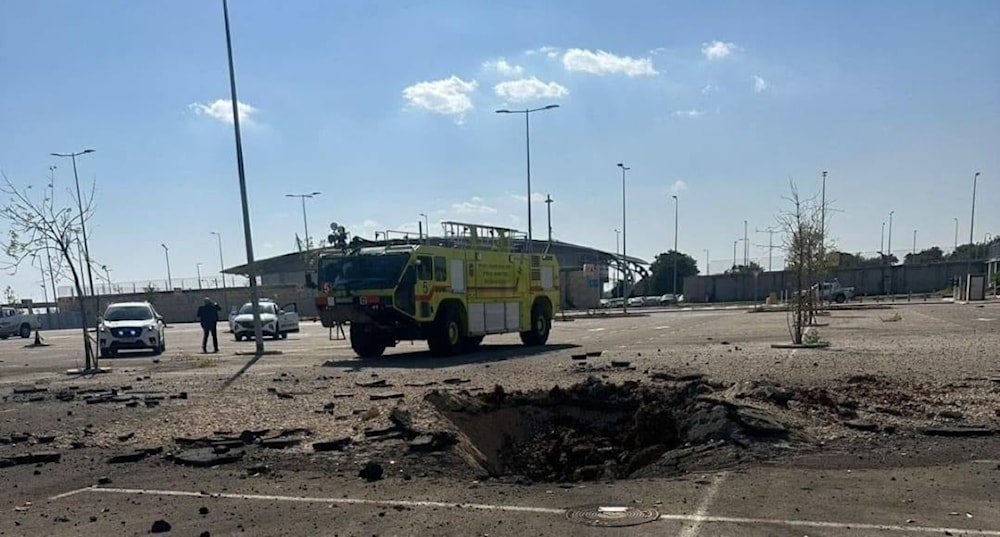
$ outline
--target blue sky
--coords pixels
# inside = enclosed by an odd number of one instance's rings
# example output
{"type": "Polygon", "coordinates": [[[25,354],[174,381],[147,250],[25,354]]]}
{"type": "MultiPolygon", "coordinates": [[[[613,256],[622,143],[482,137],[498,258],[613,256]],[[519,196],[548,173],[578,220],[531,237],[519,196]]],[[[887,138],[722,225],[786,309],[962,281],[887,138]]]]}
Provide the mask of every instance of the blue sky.
{"type": "MultiPolygon", "coordinates": [[[[628,163],[628,253],[649,258],[673,244],[673,191],[680,196],[680,248],[703,263],[708,248],[715,273],[731,262],[733,240],[742,236],[744,219],[752,230],[773,225],[791,178],[806,192],[818,192],[821,170],[829,170],[827,196],[835,206],[829,235],[847,252],[878,250],[882,222],[895,210],[893,247],[900,256],[910,249],[915,228],[918,247],[953,244],[955,216],[967,242],[973,172],[980,171],[975,239],[1000,228],[1000,4],[994,1],[754,2],[473,2],[467,1],[383,2],[233,0],[230,5],[240,101],[245,104],[244,146],[257,257],[289,252],[302,226],[300,204],[282,194],[321,191],[308,205],[310,230],[317,235],[333,220],[364,236],[378,229],[415,229],[419,215],[527,228],[522,118],[494,114],[496,108],[560,104],[561,108],[531,116],[533,191],[552,195],[555,238],[613,250],[621,218],[619,161],[628,163]]],[[[219,267],[214,231],[222,232],[228,266],[245,258],[229,103],[221,2],[200,0],[161,2],[8,0],[0,18],[0,166],[15,183],[42,185],[53,163],[59,188],[72,184],[71,165],[47,154],[96,148],[78,161],[82,181],[97,180],[97,213],[91,225],[91,255],[119,281],[165,279],[162,243],[169,245],[173,278],[193,277],[199,261],[206,276],[219,267]]],[[[23,296],[40,296],[38,271],[27,267],[4,279],[23,296]]],[[[535,237],[545,236],[545,205],[533,205],[535,237]]],[[[750,257],[766,258],[767,250],[753,245],[750,257]]],[[[755,234],[753,244],[767,244],[767,235],[755,234]]]]}

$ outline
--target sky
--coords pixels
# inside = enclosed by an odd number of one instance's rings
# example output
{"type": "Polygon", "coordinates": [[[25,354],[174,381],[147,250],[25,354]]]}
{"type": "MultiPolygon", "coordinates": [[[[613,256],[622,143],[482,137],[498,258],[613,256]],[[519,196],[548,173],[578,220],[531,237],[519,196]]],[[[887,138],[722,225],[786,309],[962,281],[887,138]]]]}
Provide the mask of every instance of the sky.
{"type": "MultiPolygon", "coordinates": [[[[532,218],[535,239],[547,236],[544,195],[551,195],[553,238],[613,251],[622,221],[621,171],[615,164],[626,163],[627,253],[648,259],[674,246],[674,193],[678,196],[678,247],[718,273],[732,263],[733,244],[748,223],[751,259],[767,260],[768,227],[775,226],[793,180],[804,194],[819,195],[822,170],[828,170],[826,196],[831,205],[829,236],[844,252],[877,252],[884,222],[893,210],[893,251],[901,256],[910,250],[915,229],[918,248],[953,245],[957,217],[961,242],[968,242],[973,176],[979,170],[974,239],[1000,230],[1000,3],[994,1],[746,2],[566,1],[413,1],[231,0],[230,10],[255,258],[291,252],[303,226],[301,202],[284,194],[322,192],[307,202],[309,233],[322,238],[332,221],[370,239],[377,229],[415,230],[423,212],[436,233],[443,219],[527,229],[524,116],[496,114],[495,110],[560,105],[531,115],[532,218]]],[[[95,214],[89,226],[91,256],[117,283],[166,279],[165,243],[173,280],[215,277],[219,268],[218,231],[227,267],[246,261],[232,123],[221,0],[130,1],[6,0],[0,9],[0,168],[15,185],[44,187],[53,164],[58,204],[68,204],[73,164],[48,154],[95,149],[76,161],[83,188],[95,185],[95,214]]],[[[40,270],[27,264],[2,279],[22,297],[42,298],[40,270]]]]}

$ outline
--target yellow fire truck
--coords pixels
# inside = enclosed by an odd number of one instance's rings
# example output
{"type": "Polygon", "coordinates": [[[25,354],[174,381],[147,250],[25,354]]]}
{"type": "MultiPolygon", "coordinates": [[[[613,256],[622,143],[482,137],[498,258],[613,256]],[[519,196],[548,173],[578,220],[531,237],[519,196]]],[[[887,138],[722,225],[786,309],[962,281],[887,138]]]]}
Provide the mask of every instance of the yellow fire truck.
{"type": "Polygon", "coordinates": [[[360,243],[341,252],[323,254],[317,262],[317,308],[322,324],[327,327],[348,323],[352,348],[360,357],[375,357],[404,340],[426,340],[434,355],[452,355],[476,348],[486,335],[518,332],[525,346],[546,344],[559,302],[559,267],[554,255],[517,251],[528,241],[518,240],[519,234],[511,229],[455,222],[444,222],[445,238],[387,241],[380,243],[360,243]]]}

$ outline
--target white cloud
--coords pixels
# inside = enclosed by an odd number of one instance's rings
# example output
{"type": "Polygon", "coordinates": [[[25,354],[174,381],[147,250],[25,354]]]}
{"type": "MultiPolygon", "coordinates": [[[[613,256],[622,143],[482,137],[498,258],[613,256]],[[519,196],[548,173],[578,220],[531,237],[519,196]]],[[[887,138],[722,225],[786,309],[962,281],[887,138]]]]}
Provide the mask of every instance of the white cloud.
{"type": "Polygon", "coordinates": [[[719,87],[710,83],[704,86],[701,91],[702,94],[706,94],[713,93],[719,91],[719,87]]]}
{"type": "Polygon", "coordinates": [[[509,63],[503,58],[499,58],[495,60],[491,60],[483,63],[483,67],[486,71],[498,73],[503,76],[507,76],[512,77],[517,76],[521,76],[525,69],[521,66],[509,63]]]}
{"type": "MultiPolygon", "coordinates": [[[[457,214],[493,214],[497,213],[497,209],[486,205],[480,201],[466,201],[462,202],[454,203],[450,206],[452,211],[457,214]]],[[[473,198],[474,200],[479,198],[473,198]]]]}
{"type": "Polygon", "coordinates": [[[675,117],[684,118],[696,118],[702,116],[705,112],[699,110],[693,109],[686,110],[677,110],[671,114],[675,117]]]}
{"type": "MultiPolygon", "coordinates": [[[[233,110],[231,100],[225,99],[219,99],[209,104],[197,103],[193,103],[188,106],[196,115],[205,115],[217,120],[233,125],[233,110]]],[[[250,123],[254,120],[251,118],[259,112],[257,108],[243,102],[239,102],[237,107],[240,123],[250,123]]]]}
{"type": "Polygon", "coordinates": [[[760,93],[768,89],[768,85],[766,81],[761,77],[755,74],[753,78],[754,80],[754,90],[756,93],[760,93]]]}
{"type": "Polygon", "coordinates": [[[557,58],[561,52],[559,48],[550,46],[543,46],[536,49],[527,50],[524,54],[530,56],[538,54],[543,54],[547,57],[551,59],[557,58]]]}
{"type": "Polygon", "coordinates": [[[474,203],[481,203],[485,200],[481,197],[477,196],[473,196],[470,200],[471,201],[474,203]]]}
{"type": "Polygon", "coordinates": [[[711,61],[720,60],[725,58],[731,55],[735,52],[739,50],[739,47],[733,43],[729,42],[722,42],[717,40],[710,43],[703,43],[701,51],[705,58],[711,61]]]}
{"type": "MultiPolygon", "coordinates": [[[[544,202],[546,198],[544,194],[537,192],[533,192],[531,195],[531,201],[534,203],[544,202]]],[[[511,196],[512,198],[522,202],[527,201],[527,195],[513,194],[511,196]]]]}
{"type": "Polygon", "coordinates": [[[542,98],[551,99],[565,97],[570,92],[567,88],[555,82],[544,83],[536,77],[522,79],[502,82],[494,86],[494,90],[497,95],[512,102],[523,102],[542,98]]]}
{"type": "Polygon", "coordinates": [[[567,50],[563,57],[563,66],[570,71],[579,71],[602,76],[612,74],[623,74],[630,77],[656,75],[656,71],[650,58],[634,58],[627,56],[620,56],[601,50],[594,51],[574,48],[567,50]]]}
{"type": "Polygon", "coordinates": [[[682,180],[677,180],[671,187],[671,193],[676,195],[677,194],[688,189],[688,186],[686,182],[682,180]]]}
{"type": "Polygon", "coordinates": [[[472,110],[474,106],[470,95],[478,88],[477,80],[466,81],[453,74],[450,78],[433,81],[419,82],[404,89],[402,93],[410,105],[441,114],[455,116],[458,122],[462,121],[466,112],[472,110]]]}

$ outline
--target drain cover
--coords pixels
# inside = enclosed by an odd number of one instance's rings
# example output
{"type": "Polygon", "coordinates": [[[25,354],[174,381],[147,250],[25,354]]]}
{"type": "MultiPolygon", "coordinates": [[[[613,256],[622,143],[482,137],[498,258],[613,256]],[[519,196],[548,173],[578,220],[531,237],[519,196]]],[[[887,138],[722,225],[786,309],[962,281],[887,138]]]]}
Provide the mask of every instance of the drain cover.
{"type": "Polygon", "coordinates": [[[658,511],[651,509],[616,506],[586,506],[567,510],[566,516],[568,520],[585,524],[590,526],[607,527],[621,527],[638,525],[657,520],[660,515],[658,511]]]}

